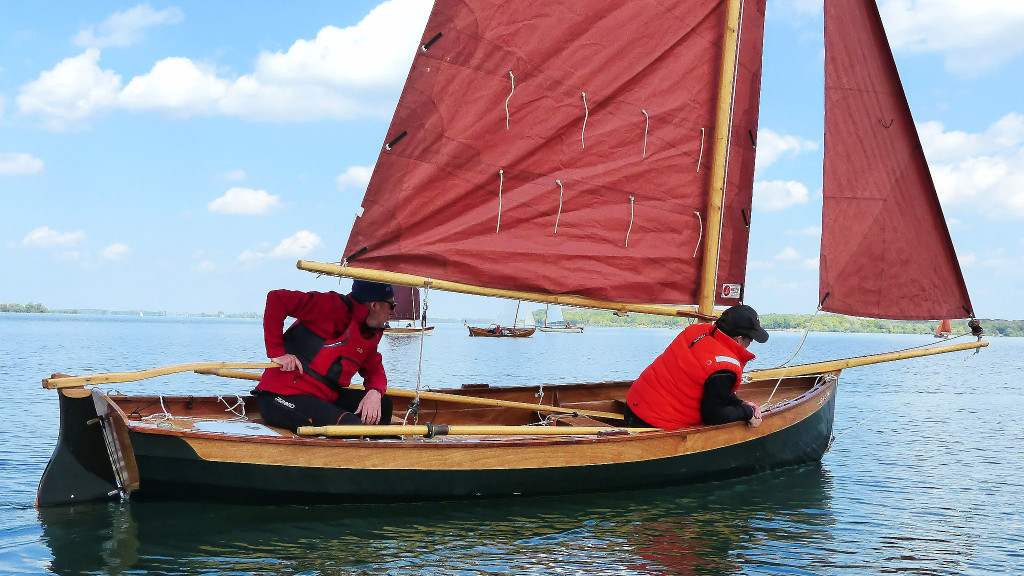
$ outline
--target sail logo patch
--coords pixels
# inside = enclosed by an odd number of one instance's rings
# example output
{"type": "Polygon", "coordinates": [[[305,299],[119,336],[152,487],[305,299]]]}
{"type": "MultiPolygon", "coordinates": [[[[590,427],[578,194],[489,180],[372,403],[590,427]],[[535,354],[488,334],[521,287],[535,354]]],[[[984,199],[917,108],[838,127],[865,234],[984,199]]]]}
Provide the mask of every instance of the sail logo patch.
{"type": "Polygon", "coordinates": [[[737,299],[740,297],[742,285],[738,284],[722,284],[721,298],[733,298],[737,299]]]}

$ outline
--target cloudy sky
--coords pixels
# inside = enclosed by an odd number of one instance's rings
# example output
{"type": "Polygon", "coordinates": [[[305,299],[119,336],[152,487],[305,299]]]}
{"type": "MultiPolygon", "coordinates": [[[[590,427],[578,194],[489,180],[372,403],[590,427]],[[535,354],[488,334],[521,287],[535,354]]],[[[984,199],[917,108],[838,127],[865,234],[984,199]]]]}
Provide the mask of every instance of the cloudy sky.
{"type": "MultiPolygon", "coordinates": [[[[100,1],[24,3],[0,19],[0,260],[0,302],[40,302],[48,307],[166,310],[170,312],[260,311],[269,288],[339,290],[338,282],[294,269],[296,259],[338,260],[431,6],[426,0],[355,1],[301,1],[258,5],[242,1],[122,3],[100,1]]],[[[983,317],[1024,319],[1024,3],[999,0],[878,0],[977,313],[983,317]]],[[[811,313],[816,305],[821,188],[823,54],[821,0],[768,0],[762,106],[747,301],[761,311],[811,313]]],[[[434,317],[488,316],[498,312],[500,301],[432,293],[434,317]]]]}

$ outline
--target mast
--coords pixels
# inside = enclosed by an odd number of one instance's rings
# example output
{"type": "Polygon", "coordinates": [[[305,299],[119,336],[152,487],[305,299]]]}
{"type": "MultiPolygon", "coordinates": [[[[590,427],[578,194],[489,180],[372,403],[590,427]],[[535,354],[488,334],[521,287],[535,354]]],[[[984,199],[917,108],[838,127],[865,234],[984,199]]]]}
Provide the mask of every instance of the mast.
{"type": "Polygon", "coordinates": [[[725,190],[729,141],[730,139],[739,34],[741,0],[727,0],[726,11],[726,22],[723,37],[722,60],[719,83],[719,93],[714,132],[711,182],[708,193],[707,227],[698,305],[698,314],[712,316],[716,291],[717,273],[722,225],[722,211],[725,190]]]}

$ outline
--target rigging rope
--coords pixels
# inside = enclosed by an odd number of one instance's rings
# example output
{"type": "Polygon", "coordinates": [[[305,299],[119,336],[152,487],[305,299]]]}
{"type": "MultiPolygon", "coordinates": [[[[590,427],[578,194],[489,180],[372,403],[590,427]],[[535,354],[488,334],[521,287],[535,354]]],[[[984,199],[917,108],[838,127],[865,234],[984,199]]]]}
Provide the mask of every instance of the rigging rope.
{"type": "Polygon", "coordinates": [[[768,398],[762,406],[766,407],[769,405],[774,395],[778,389],[788,369],[788,365],[797,355],[802,348],[806,340],[813,322],[817,315],[822,310],[822,306],[819,305],[809,321],[808,321],[802,338],[793,354],[785,361],[772,369],[785,368],[780,376],[768,398]]]}
{"type": "MultiPolygon", "coordinates": [[[[415,395],[414,399],[410,404],[405,417],[403,420],[404,425],[411,411],[414,417],[413,423],[418,425],[418,416],[420,400],[420,391],[422,379],[422,372],[423,350],[426,331],[425,321],[421,327],[419,357],[415,395]]],[[[427,315],[429,295],[429,288],[432,281],[428,278],[424,283],[423,308],[421,312],[421,317],[425,319],[427,315]]]]}

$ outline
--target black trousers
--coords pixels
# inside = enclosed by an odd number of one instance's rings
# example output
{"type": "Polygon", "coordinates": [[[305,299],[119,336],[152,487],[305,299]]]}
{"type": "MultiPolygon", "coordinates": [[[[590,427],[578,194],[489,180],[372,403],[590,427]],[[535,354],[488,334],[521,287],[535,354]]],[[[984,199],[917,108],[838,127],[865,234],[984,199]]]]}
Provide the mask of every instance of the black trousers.
{"type": "MultiPolygon", "coordinates": [[[[285,396],[258,390],[258,405],[265,424],[294,431],[300,426],[353,425],[362,425],[360,415],[353,414],[367,391],[344,388],[339,397],[333,404],[312,396],[300,395],[291,395],[285,396]]],[[[390,424],[393,408],[392,398],[384,394],[381,399],[381,415],[380,424],[390,424]]]]}

